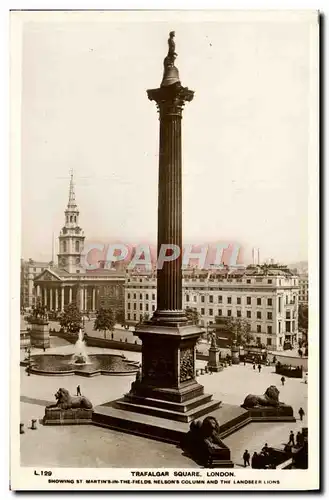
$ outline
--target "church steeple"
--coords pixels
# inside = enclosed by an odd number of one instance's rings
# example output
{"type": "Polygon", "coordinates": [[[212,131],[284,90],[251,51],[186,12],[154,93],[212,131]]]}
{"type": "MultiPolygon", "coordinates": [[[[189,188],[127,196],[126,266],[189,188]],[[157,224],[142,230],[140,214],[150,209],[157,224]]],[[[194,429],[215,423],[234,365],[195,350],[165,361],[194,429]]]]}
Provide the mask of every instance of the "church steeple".
{"type": "Polygon", "coordinates": [[[59,236],[59,247],[58,262],[59,266],[66,269],[72,273],[76,272],[77,268],[80,268],[80,255],[82,250],[85,237],[83,232],[79,225],[79,212],[75,197],[73,170],[71,170],[70,173],[69,196],[67,207],[65,211],[65,224],[62,229],[59,236]]]}

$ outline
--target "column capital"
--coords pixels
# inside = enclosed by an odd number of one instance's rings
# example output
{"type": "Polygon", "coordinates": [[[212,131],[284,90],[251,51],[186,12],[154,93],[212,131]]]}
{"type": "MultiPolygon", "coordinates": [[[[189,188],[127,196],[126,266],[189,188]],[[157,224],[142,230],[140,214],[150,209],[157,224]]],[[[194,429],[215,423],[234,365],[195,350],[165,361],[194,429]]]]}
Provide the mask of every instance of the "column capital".
{"type": "Polygon", "coordinates": [[[161,118],[174,115],[181,117],[182,115],[182,110],[184,106],[185,102],[191,102],[194,96],[194,91],[188,89],[188,87],[183,87],[180,83],[176,83],[169,86],[147,90],[148,99],[156,102],[158,110],[161,118]]]}

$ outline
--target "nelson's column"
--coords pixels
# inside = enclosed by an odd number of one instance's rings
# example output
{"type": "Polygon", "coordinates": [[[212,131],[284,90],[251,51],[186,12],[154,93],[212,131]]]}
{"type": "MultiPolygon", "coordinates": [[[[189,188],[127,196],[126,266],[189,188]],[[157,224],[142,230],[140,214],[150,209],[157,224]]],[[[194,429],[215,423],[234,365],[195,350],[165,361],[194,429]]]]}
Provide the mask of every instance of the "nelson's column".
{"type": "MultiPolygon", "coordinates": [[[[212,400],[212,395],[204,394],[204,387],[195,380],[196,343],[202,331],[195,325],[188,321],[182,309],[182,273],[180,256],[176,259],[164,262],[163,268],[157,270],[157,308],[151,320],[138,326],[135,333],[142,341],[142,369],[132,386],[131,391],[123,398],[96,409],[94,420],[137,433],[171,441],[178,441],[187,432],[190,422],[196,418],[210,413],[219,407],[219,403],[212,400]]],[[[185,103],[193,100],[194,92],[182,86],[175,63],[176,56],[174,39],[175,33],[171,32],[168,39],[169,49],[164,61],[164,73],[160,87],[147,91],[148,98],[155,102],[159,113],[160,127],[158,205],[158,256],[165,247],[182,249],[182,157],[181,140],[182,114],[185,103]]]]}

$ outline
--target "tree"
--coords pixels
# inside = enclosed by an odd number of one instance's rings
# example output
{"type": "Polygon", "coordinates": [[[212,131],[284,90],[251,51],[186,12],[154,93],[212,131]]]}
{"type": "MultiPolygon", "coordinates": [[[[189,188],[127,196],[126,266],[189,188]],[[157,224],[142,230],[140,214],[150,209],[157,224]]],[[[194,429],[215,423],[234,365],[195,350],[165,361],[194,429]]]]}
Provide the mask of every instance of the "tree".
{"type": "Polygon", "coordinates": [[[235,318],[229,317],[225,319],[228,330],[232,332],[233,339],[236,339],[237,344],[244,345],[248,345],[251,341],[253,339],[253,335],[251,333],[251,326],[249,321],[245,319],[241,318],[235,318]]]}
{"type": "Polygon", "coordinates": [[[96,318],[94,324],[94,330],[99,331],[103,331],[104,333],[104,338],[106,338],[106,330],[110,330],[112,333],[115,325],[115,318],[112,310],[107,308],[101,307],[100,308],[96,314],[96,318]]]}
{"type": "Polygon", "coordinates": [[[115,314],[116,321],[118,324],[125,325],[125,318],[124,309],[118,309],[115,314]]]}
{"type": "Polygon", "coordinates": [[[68,332],[73,333],[77,333],[82,326],[82,315],[77,306],[75,302],[72,303],[65,306],[64,310],[60,316],[60,326],[68,332]]]}
{"type": "Polygon", "coordinates": [[[192,322],[193,324],[198,325],[199,321],[199,314],[197,309],[195,308],[187,307],[185,310],[185,314],[188,320],[192,322]]]}
{"type": "Polygon", "coordinates": [[[308,305],[306,304],[301,303],[300,305],[299,303],[298,314],[298,321],[299,329],[304,332],[303,333],[307,334],[308,330],[308,305]]]}

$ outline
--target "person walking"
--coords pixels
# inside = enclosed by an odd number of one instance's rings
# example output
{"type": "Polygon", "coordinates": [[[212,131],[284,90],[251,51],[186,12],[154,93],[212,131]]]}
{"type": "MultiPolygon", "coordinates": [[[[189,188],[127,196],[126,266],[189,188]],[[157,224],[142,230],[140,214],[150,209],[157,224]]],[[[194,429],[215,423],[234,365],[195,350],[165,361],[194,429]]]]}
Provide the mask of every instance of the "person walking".
{"type": "Polygon", "coordinates": [[[285,377],[283,376],[282,375],[281,380],[282,386],[284,386],[285,382],[285,377]]]}
{"type": "Polygon", "coordinates": [[[301,447],[302,445],[302,435],[300,431],[298,431],[296,435],[296,443],[297,447],[301,447]]]}
{"type": "Polygon", "coordinates": [[[78,385],[77,388],[77,396],[81,396],[82,395],[81,392],[80,385],[78,385]]]}
{"type": "Polygon", "coordinates": [[[256,364],[254,362],[253,366],[253,370],[257,369],[256,368],[256,364]]]}
{"type": "Polygon", "coordinates": [[[251,460],[251,468],[256,469],[258,469],[259,461],[259,457],[257,453],[258,452],[254,452],[251,460]]]}
{"type": "Polygon", "coordinates": [[[289,437],[288,445],[291,445],[293,448],[295,445],[295,439],[293,431],[291,429],[289,437]]]}
{"type": "Polygon", "coordinates": [[[246,467],[247,465],[250,466],[250,454],[247,449],[246,451],[245,449],[244,455],[243,453],[244,467],[246,467]]]}
{"type": "Polygon", "coordinates": [[[298,412],[300,416],[300,420],[303,421],[303,416],[304,418],[305,413],[302,407],[301,406],[298,412]]]}
{"type": "Polygon", "coordinates": [[[260,374],[262,368],[260,363],[259,365],[258,363],[258,370],[260,374]]]}

